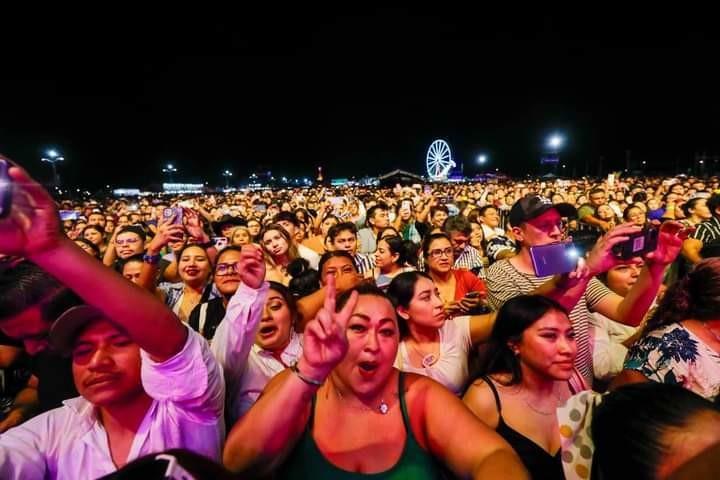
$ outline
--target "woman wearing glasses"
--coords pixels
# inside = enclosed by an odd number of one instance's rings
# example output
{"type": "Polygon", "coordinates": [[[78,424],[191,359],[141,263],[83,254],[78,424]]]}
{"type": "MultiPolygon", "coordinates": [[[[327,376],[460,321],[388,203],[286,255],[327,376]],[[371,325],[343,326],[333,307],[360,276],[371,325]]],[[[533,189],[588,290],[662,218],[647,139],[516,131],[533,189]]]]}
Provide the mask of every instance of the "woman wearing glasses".
{"type": "Polygon", "coordinates": [[[446,311],[450,315],[466,314],[476,309],[482,302],[486,295],[485,284],[472,272],[465,270],[454,269],[454,250],[449,236],[443,233],[437,233],[426,236],[422,244],[423,253],[426,263],[426,270],[438,290],[446,311]]]}
{"type": "Polygon", "coordinates": [[[197,305],[192,311],[189,317],[188,324],[210,342],[214,337],[216,329],[224,317],[229,300],[235,294],[241,281],[239,267],[241,248],[234,246],[228,246],[219,253],[213,273],[213,281],[215,290],[219,292],[220,296],[197,305]]]}

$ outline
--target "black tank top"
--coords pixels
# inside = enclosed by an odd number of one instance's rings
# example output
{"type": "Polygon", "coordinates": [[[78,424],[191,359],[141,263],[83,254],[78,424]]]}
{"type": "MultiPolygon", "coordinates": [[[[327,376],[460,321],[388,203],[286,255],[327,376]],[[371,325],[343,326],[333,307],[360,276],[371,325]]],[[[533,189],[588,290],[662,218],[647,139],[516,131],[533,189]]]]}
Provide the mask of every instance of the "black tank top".
{"type": "Polygon", "coordinates": [[[500,398],[493,381],[489,378],[483,375],[483,379],[491,389],[495,398],[499,417],[499,421],[496,432],[508,442],[516,452],[522,461],[534,480],[561,480],[565,479],[562,465],[560,448],[554,456],[550,454],[533,441],[510,427],[505,422],[502,415],[500,398]]]}

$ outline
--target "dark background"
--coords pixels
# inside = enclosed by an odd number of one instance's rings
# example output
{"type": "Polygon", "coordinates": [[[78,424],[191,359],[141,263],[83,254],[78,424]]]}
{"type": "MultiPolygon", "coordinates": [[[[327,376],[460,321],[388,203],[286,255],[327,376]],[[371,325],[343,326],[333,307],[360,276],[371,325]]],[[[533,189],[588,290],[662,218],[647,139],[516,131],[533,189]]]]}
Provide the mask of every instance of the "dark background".
{"type": "Polygon", "coordinates": [[[550,132],[559,131],[568,138],[561,156],[569,174],[596,173],[601,155],[603,170],[625,168],[626,150],[631,150],[631,169],[646,161],[646,172],[692,167],[695,152],[720,153],[720,96],[715,15],[707,11],[680,12],[674,9],[632,12],[619,8],[554,12],[549,6],[534,12],[518,4],[511,12],[494,12],[484,8],[359,7],[342,11],[325,7],[239,7],[225,10],[195,11],[196,6],[152,12],[146,10],[6,13],[1,17],[0,148],[42,180],[50,179],[51,168],[39,160],[46,148],[56,147],[67,159],[60,169],[64,184],[137,186],[162,180],[161,166],[171,161],[179,170],[176,179],[223,183],[221,171],[229,167],[239,178],[263,166],[278,176],[314,176],[317,166],[322,164],[328,177],[384,173],[396,167],[423,174],[426,149],[434,138],[446,138],[468,175],[480,171],[474,160],[480,152],[490,156],[489,170],[497,168],[518,176],[537,169],[543,144],[550,132]]]}

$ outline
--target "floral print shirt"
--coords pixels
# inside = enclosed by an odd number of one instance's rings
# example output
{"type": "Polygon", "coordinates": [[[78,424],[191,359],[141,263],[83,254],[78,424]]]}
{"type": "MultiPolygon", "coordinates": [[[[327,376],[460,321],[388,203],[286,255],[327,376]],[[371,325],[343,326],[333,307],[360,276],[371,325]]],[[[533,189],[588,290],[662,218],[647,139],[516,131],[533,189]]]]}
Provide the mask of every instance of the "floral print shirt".
{"type": "Polygon", "coordinates": [[[652,331],[637,342],[630,350],[625,360],[624,368],[638,371],[650,380],[662,383],[678,385],[692,391],[713,402],[720,392],[720,355],[709,347],[699,338],[679,323],[674,323],[652,331]]]}

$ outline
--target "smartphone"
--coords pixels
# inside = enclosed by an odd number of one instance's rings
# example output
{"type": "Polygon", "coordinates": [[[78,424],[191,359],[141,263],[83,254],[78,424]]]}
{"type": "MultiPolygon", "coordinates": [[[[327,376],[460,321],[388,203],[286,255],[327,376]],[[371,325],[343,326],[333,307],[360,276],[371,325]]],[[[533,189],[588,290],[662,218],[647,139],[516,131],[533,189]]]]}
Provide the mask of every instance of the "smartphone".
{"type": "Polygon", "coordinates": [[[558,242],[550,244],[530,247],[530,253],[531,259],[536,276],[541,277],[571,272],[576,268],[578,259],[580,255],[579,249],[572,242],[558,242]]]}
{"type": "Polygon", "coordinates": [[[7,161],[3,159],[0,159],[0,218],[6,217],[10,211],[12,199],[12,184],[8,172],[9,166],[7,161]]]}
{"type": "Polygon", "coordinates": [[[406,209],[412,212],[413,210],[413,202],[410,200],[403,200],[401,204],[401,209],[406,209]]]}
{"type": "Polygon", "coordinates": [[[182,208],[176,207],[169,207],[163,209],[163,219],[166,220],[174,217],[173,224],[183,224],[183,213],[182,208]]]}
{"type": "Polygon", "coordinates": [[[128,211],[135,212],[139,210],[139,206],[136,204],[131,204],[129,205],[128,206],[128,211]]]}
{"type": "Polygon", "coordinates": [[[613,252],[616,256],[625,260],[640,256],[653,251],[657,248],[659,231],[654,227],[646,227],[640,232],[629,235],[629,239],[613,246],[613,252]]]}
{"type": "Polygon", "coordinates": [[[228,246],[228,238],[223,236],[219,237],[212,237],[212,241],[216,249],[219,251],[223,249],[228,246]]]}
{"type": "Polygon", "coordinates": [[[432,194],[432,188],[430,185],[426,185],[423,187],[423,191],[425,195],[428,195],[432,194]]]}
{"type": "Polygon", "coordinates": [[[267,210],[267,205],[261,203],[253,205],[253,209],[257,212],[262,213],[265,213],[267,210]]]}
{"type": "Polygon", "coordinates": [[[71,220],[76,221],[78,218],[79,214],[77,211],[71,210],[60,210],[59,213],[61,221],[66,221],[71,220]]]}
{"type": "Polygon", "coordinates": [[[480,297],[481,293],[482,292],[476,291],[469,291],[471,292],[467,292],[464,296],[466,298],[476,298],[480,297]]]}

